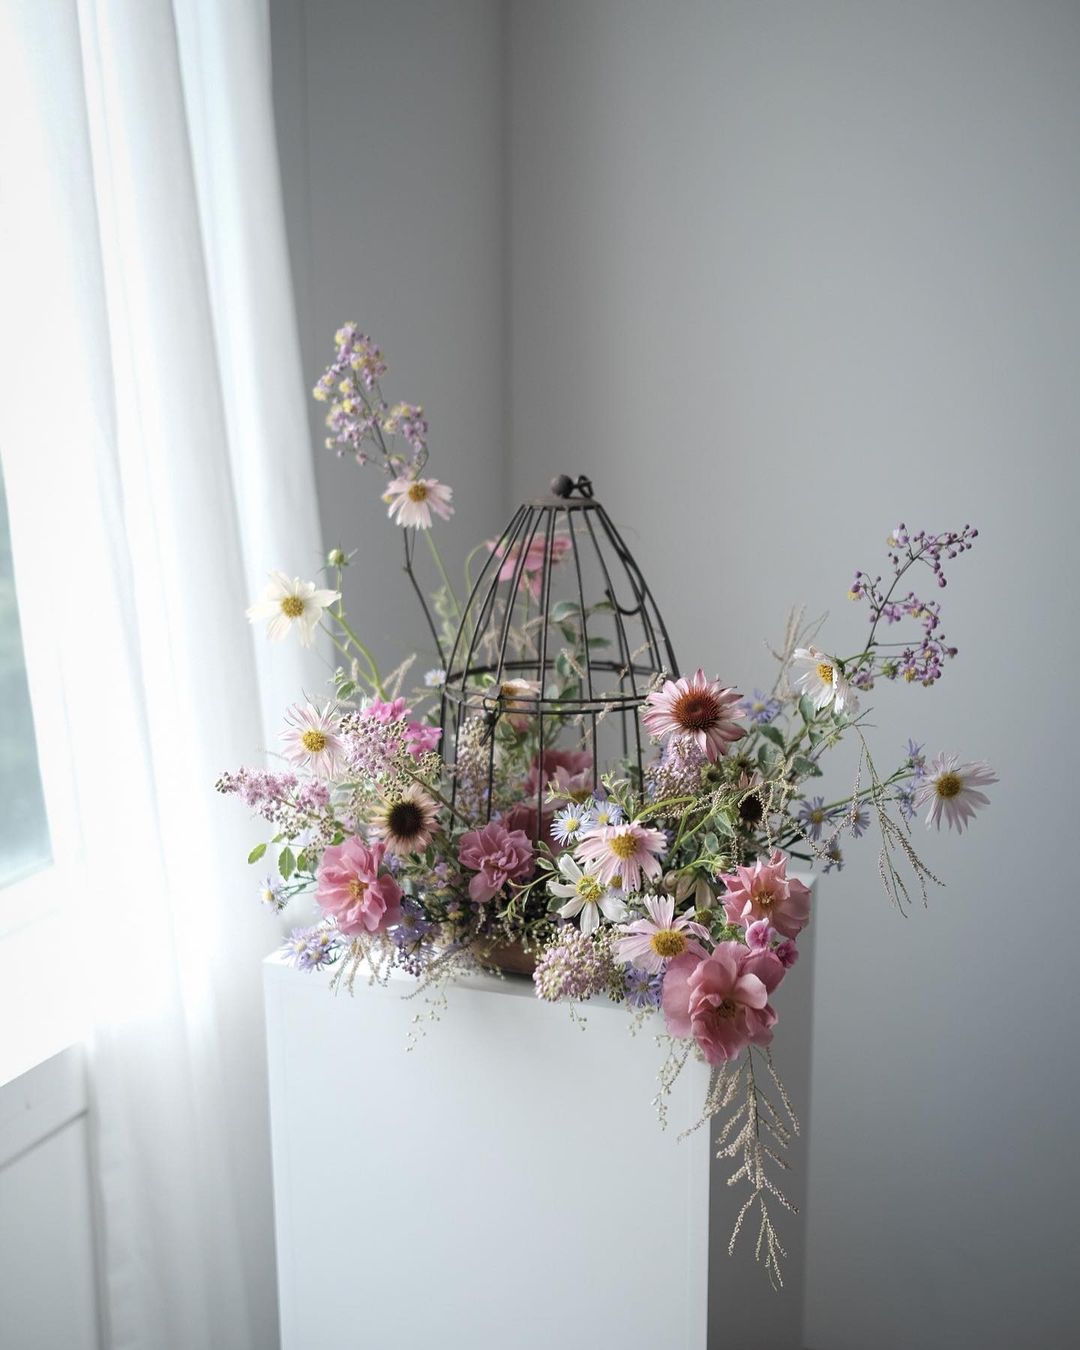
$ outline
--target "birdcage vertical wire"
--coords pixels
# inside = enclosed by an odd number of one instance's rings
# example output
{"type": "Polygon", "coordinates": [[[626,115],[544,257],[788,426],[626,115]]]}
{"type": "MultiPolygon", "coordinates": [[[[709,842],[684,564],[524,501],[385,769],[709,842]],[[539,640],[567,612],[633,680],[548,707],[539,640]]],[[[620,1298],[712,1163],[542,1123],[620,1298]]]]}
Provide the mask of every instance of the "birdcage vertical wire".
{"type": "Polygon", "coordinates": [[[533,783],[518,786],[519,798],[529,791],[533,836],[543,837],[549,763],[560,758],[550,752],[577,750],[596,790],[605,769],[618,769],[640,784],[649,747],[638,715],[647,693],[660,676],[678,674],[668,630],[639,567],[586,478],[561,477],[553,482],[551,496],[521,504],[487,554],[468,595],[447,665],[441,703],[442,748],[449,771],[450,805],[455,818],[489,819],[514,796],[513,784],[498,793],[499,737],[508,733],[530,738],[535,748],[533,783]],[[463,744],[471,745],[471,799],[463,802],[463,744]],[[477,777],[478,745],[487,770],[477,777]]]}

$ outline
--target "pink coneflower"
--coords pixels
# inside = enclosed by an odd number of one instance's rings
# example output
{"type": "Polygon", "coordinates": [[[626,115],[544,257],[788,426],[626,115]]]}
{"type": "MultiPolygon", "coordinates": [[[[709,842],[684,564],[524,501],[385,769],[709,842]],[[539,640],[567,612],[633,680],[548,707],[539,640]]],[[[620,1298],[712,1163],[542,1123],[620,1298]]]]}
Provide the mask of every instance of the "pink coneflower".
{"type": "Polygon", "coordinates": [[[332,778],[338,770],[344,750],[344,744],[337,731],[336,706],[328,703],[322,710],[313,705],[294,704],[286,711],[285,718],[290,725],[282,734],[285,756],[293,764],[321,777],[332,778]]]}
{"type": "Polygon", "coordinates": [[[661,973],[670,961],[689,953],[701,959],[707,956],[707,950],[696,939],[708,939],[707,929],[693,921],[689,913],[675,919],[674,912],[675,901],[671,896],[644,896],[644,904],[648,917],[636,920],[620,930],[625,935],[616,942],[616,954],[619,959],[654,974],[661,973]]]}
{"type": "Polygon", "coordinates": [[[779,850],[775,850],[767,862],[759,859],[750,867],[737,867],[734,874],[721,874],[720,879],[727,888],[723,901],[726,917],[730,923],[749,929],[757,921],[764,920],[785,938],[796,938],[808,921],[810,910],[810,891],[802,882],[786,876],[787,857],[779,850]]]}
{"type": "Polygon", "coordinates": [[[616,883],[627,894],[637,891],[641,884],[642,874],[651,879],[657,878],[662,870],[658,855],[663,852],[667,841],[662,831],[632,822],[598,829],[590,833],[577,844],[576,855],[580,862],[594,865],[591,869],[604,884],[616,883]]]}
{"type": "Polygon", "coordinates": [[[674,737],[681,741],[693,744],[712,762],[725,754],[728,744],[745,736],[746,732],[734,719],[742,695],[706,678],[704,671],[699,668],[692,677],[666,681],[661,689],[648,694],[642,720],[650,735],[661,741],[674,737]]]}
{"type": "Polygon", "coordinates": [[[955,827],[958,833],[962,832],[965,824],[974,818],[976,807],[989,805],[989,798],[977,789],[995,783],[999,780],[985,760],[961,765],[958,755],[941,753],[934,759],[923,781],[916,790],[915,805],[917,809],[930,802],[930,809],[926,817],[927,827],[935,826],[940,829],[943,818],[950,827],[955,827]]]}
{"type": "Polygon", "coordinates": [[[432,524],[432,510],[445,520],[454,512],[450,502],[452,489],[432,478],[402,476],[390,481],[382,498],[388,505],[388,515],[403,527],[430,529],[432,524]]]}
{"type": "Polygon", "coordinates": [[[438,805],[417,783],[410,783],[403,791],[384,803],[373,819],[373,834],[385,843],[388,852],[400,856],[422,852],[429,845],[438,826],[438,805]]]}

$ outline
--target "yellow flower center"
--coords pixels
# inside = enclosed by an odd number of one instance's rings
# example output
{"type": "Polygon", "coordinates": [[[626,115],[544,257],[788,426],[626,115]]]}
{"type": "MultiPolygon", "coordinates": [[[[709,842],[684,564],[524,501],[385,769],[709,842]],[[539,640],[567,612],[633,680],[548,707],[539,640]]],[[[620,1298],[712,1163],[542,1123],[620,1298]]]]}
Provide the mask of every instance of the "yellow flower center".
{"type": "Polygon", "coordinates": [[[289,595],[281,599],[280,606],[283,613],[288,617],[292,619],[300,617],[304,612],[304,602],[300,597],[293,595],[289,595]]]}
{"type": "Polygon", "coordinates": [[[429,494],[429,490],[426,484],[418,480],[411,483],[408,489],[408,496],[411,501],[416,502],[423,502],[429,494]]]}
{"type": "Polygon", "coordinates": [[[814,824],[823,824],[826,818],[826,814],[824,808],[815,808],[810,811],[809,816],[810,822],[814,824]]]}
{"type": "Polygon", "coordinates": [[[963,783],[959,775],[953,772],[946,772],[939,777],[935,784],[935,790],[938,797],[948,800],[957,796],[962,791],[963,783]]]}
{"type": "Polygon", "coordinates": [[[310,753],[314,755],[321,753],[327,746],[327,737],[322,731],[312,728],[302,732],[301,741],[304,748],[310,753]]]}
{"type": "Polygon", "coordinates": [[[753,893],[752,900],[760,908],[767,909],[773,904],[775,896],[769,890],[765,889],[761,889],[753,893]]]}
{"type": "Polygon", "coordinates": [[[631,832],[614,836],[609,842],[611,850],[618,859],[623,860],[631,859],[638,851],[638,841],[631,832]]]}
{"type": "Polygon", "coordinates": [[[822,661],[817,664],[817,673],[820,680],[826,684],[832,684],[834,677],[834,670],[832,664],[822,661]]]}
{"type": "Polygon", "coordinates": [[[576,884],[577,893],[585,903],[597,903],[603,895],[603,888],[594,876],[587,874],[581,877],[576,884]]]}
{"type": "Polygon", "coordinates": [[[677,929],[660,929],[651,936],[650,944],[654,952],[659,956],[665,959],[676,957],[686,951],[687,941],[683,934],[677,929]]]}
{"type": "Polygon", "coordinates": [[[368,883],[357,877],[353,877],[348,884],[348,891],[350,896],[353,901],[361,901],[368,887],[368,883]]]}

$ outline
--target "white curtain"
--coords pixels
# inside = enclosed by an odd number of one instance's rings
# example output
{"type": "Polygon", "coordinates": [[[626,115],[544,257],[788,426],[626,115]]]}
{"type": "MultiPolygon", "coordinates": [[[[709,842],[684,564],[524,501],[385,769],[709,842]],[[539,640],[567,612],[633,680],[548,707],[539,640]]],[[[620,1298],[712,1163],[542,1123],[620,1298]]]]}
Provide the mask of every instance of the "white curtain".
{"type": "Polygon", "coordinates": [[[294,647],[267,647],[242,616],[272,565],[311,577],[319,565],[315,501],[272,122],[268,19],[265,0],[7,0],[0,8],[0,379],[0,449],[7,483],[19,598],[57,866],[70,907],[67,951],[42,954],[42,980],[84,976],[93,1011],[91,1067],[108,1344],[120,1350],[268,1350],[277,1340],[259,960],[277,940],[274,922],[256,903],[244,813],[212,792],[216,774],[273,742],[282,701],[323,678],[294,647]]]}

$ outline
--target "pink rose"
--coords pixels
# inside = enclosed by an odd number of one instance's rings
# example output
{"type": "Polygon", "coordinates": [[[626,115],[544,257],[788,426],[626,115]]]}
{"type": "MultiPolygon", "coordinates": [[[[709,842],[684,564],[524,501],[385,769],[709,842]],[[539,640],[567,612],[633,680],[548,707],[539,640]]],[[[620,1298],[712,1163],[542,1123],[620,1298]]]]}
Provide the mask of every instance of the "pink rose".
{"type": "MultiPolygon", "coordinates": [[[[546,535],[534,534],[526,547],[524,561],[519,575],[518,588],[528,590],[534,599],[540,599],[547,548],[546,535]]],[[[488,541],[488,547],[503,561],[498,573],[498,581],[511,581],[516,573],[521,553],[521,542],[515,541],[509,548],[497,541],[488,541]]],[[[561,532],[552,535],[550,554],[552,567],[560,562],[574,547],[568,534],[561,532]]]]}
{"type": "Polygon", "coordinates": [[[769,1045],[777,1017],[767,998],[784,976],[784,965],[769,951],[750,951],[740,943],[723,941],[705,960],[688,953],[670,962],[663,979],[662,1006],[670,1034],[684,1038],[692,1035],[710,1064],[717,1064],[736,1057],[747,1044],[769,1045]]]}
{"type": "Polygon", "coordinates": [[[544,787],[554,784],[560,795],[569,798],[576,792],[591,792],[593,758],[590,752],[583,750],[569,750],[545,749],[542,754],[533,758],[524,788],[524,797],[536,794],[542,770],[544,787]]]}
{"type": "Polygon", "coordinates": [[[501,822],[508,831],[523,832],[533,843],[543,842],[556,852],[555,842],[551,832],[554,818],[554,808],[545,804],[540,814],[540,826],[538,830],[538,817],[535,795],[531,800],[524,800],[514,804],[503,812],[501,822]]]}
{"type": "Polygon", "coordinates": [[[333,917],[340,932],[346,935],[377,932],[399,922],[401,915],[401,890],[389,874],[378,875],[386,845],[381,842],[368,846],[356,836],[325,849],[317,874],[317,902],[325,913],[333,917]]]}
{"type": "Polygon", "coordinates": [[[796,879],[786,877],[787,857],[776,849],[767,862],[759,859],[752,867],[737,867],[735,874],[721,874],[720,879],[728,889],[723,901],[726,917],[730,923],[747,927],[759,920],[766,920],[784,938],[795,938],[808,922],[810,910],[810,890],[796,879]]]}
{"type": "Polygon", "coordinates": [[[476,904],[492,900],[508,881],[525,879],[533,870],[533,849],[528,837],[522,830],[507,830],[502,823],[493,821],[482,829],[464,834],[459,841],[459,860],[463,866],[477,873],[469,882],[469,896],[476,904]]]}

